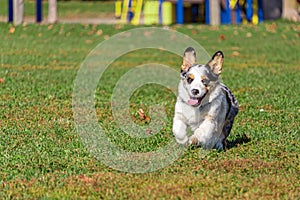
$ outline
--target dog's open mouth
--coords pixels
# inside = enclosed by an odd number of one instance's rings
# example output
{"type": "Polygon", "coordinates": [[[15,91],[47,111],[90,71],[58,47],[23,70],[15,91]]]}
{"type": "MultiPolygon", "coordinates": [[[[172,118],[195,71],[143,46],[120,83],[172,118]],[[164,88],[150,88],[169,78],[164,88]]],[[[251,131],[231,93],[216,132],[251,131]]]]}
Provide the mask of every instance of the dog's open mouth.
{"type": "Polygon", "coordinates": [[[199,106],[200,105],[202,100],[205,96],[204,94],[202,97],[190,97],[190,98],[187,103],[192,106],[199,106]]]}

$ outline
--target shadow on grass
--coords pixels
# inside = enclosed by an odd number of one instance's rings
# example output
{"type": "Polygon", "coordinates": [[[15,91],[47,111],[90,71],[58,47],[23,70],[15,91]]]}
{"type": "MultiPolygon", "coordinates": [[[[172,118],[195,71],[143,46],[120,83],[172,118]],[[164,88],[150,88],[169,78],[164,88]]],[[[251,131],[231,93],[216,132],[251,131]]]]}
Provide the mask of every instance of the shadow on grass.
{"type": "Polygon", "coordinates": [[[229,149],[237,147],[242,144],[243,144],[247,143],[251,141],[251,137],[250,139],[246,134],[243,133],[243,134],[240,135],[240,134],[236,136],[235,137],[233,140],[227,140],[226,150],[227,149],[229,149]]]}

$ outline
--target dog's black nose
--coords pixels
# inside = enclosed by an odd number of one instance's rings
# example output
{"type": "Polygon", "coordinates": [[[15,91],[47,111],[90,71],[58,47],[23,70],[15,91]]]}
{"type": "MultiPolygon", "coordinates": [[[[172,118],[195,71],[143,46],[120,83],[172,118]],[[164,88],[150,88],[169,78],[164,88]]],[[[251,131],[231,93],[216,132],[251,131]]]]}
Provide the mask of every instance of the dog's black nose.
{"type": "Polygon", "coordinates": [[[197,89],[192,89],[191,91],[193,95],[198,95],[199,94],[199,90],[197,89]]]}

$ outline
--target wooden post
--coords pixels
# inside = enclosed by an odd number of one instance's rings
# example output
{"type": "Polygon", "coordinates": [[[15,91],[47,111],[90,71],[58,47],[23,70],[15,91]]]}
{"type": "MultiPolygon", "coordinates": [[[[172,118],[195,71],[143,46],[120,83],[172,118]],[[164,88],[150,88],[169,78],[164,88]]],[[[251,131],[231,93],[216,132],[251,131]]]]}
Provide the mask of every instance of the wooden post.
{"type": "Polygon", "coordinates": [[[282,4],[283,8],[282,17],[285,18],[290,19],[288,20],[299,21],[300,19],[300,18],[297,11],[297,1],[295,0],[283,0],[283,6],[282,4]]]}
{"type": "Polygon", "coordinates": [[[56,23],[57,21],[57,0],[48,0],[48,23],[56,23]]]}
{"type": "Polygon", "coordinates": [[[13,0],[13,21],[15,25],[18,25],[23,23],[24,13],[24,0],[13,0]]]}
{"type": "Polygon", "coordinates": [[[210,0],[209,2],[210,6],[209,4],[210,14],[210,25],[220,25],[220,9],[221,9],[220,5],[220,1],[218,0],[210,0]]]}

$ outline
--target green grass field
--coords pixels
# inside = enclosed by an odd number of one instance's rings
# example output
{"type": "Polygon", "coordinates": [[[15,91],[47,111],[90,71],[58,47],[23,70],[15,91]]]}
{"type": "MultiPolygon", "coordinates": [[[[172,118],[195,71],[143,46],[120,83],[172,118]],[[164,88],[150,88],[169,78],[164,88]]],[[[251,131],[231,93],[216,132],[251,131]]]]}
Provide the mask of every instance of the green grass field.
{"type": "MultiPolygon", "coordinates": [[[[102,2],[92,1],[85,2],[79,1],[67,2],[69,1],[59,1],[57,5],[58,5],[58,18],[79,18],[83,17],[88,18],[114,17],[115,2],[113,1],[102,2]]],[[[36,0],[25,0],[24,9],[24,15],[28,17],[35,17],[36,13],[36,0]]],[[[7,16],[8,10],[8,5],[7,7],[8,1],[6,0],[0,0],[0,16],[7,16]]],[[[43,18],[46,19],[48,15],[48,2],[43,0],[43,6],[42,10],[43,14],[43,18]]]]}
{"type": "MultiPolygon", "coordinates": [[[[300,24],[283,21],[270,22],[254,26],[246,25],[213,27],[202,25],[171,26],[171,28],[188,35],[197,41],[211,54],[218,50],[222,50],[226,56],[222,78],[224,83],[232,89],[240,104],[240,110],[229,139],[229,147],[226,151],[218,152],[214,150],[202,157],[199,148],[190,149],[171,165],[152,173],[134,174],[120,172],[105,166],[89,154],[77,133],[74,123],[72,109],[72,96],[74,80],[81,63],[90,51],[102,41],[115,34],[135,27],[129,26],[65,24],[45,25],[30,24],[13,28],[8,24],[0,23],[0,108],[1,112],[0,121],[0,197],[6,199],[127,199],[296,199],[300,198],[299,187],[299,160],[300,70],[300,24]]],[[[167,115],[167,122],[163,130],[154,136],[143,140],[133,139],[120,131],[112,121],[110,100],[114,85],[122,75],[136,65],[156,61],[173,67],[179,72],[181,58],[172,54],[148,50],[141,50],[124,55],[114,62],[105,73],[103,80],[106,84],[97,88],[95,104],[99,121],[113,141],[123,149],[138,152],[151,151],[163,146],[173,139],[171,130],[174,105],[176,98],[171,92],[157,85],[144,86],[134,93],[130,103],[133,118],[138,118],[136,112],[140,107],[146,111],[152,104],[164,104],[167,115]]]]}

